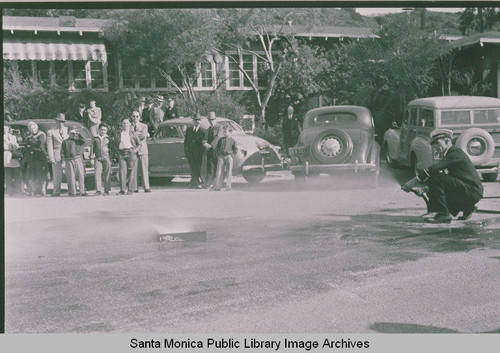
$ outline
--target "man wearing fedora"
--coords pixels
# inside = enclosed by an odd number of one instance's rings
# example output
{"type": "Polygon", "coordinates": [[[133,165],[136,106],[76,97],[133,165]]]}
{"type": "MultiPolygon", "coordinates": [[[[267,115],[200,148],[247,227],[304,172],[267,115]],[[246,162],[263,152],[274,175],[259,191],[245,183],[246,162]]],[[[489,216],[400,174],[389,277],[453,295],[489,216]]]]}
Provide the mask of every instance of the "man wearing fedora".
{"type": "Polygon", "coordinates": [[[63,175],[61,152],[62,144],[64,140],[68,139],[69,135],[68,133],[68,129],[65,125],[66,120],[65,118],[65,114],[61,113],[55,118],[56,124],[56,128],[50,129],[47,132],[47,152],[49,160],[52,166],[53,176],[53,183],[54,187],[53,191],[52,196],[60,196],[61,191],[62,173],[63,175]]]}
{"type": "Polygon", "coordinates": [[[205,133],[200,125],[201,117],[199,113],[197,113],[193,119],[193,126],[186,129],[184,144],[184,151],[190,167],[191,176],[191,180],[188,187],[193,189],[202,188],[200,179],[202,160],[204,150],[203,141],[205,137],[205,133]]]}
{"type": "MultiPolygon", "coordinates": [[[[478,174],[473,164],[469,158],[460,148],[453,146],[452,141],[453,131],[445,129],[438,129],[431,132],[430,137],[432,146],[442,155],[442,159],[430,167],[419,171],[416,179],[420,182],[426,182],[428,185],[428,212],[424,217],[426,222],[431,223],[450,223],[452,218],[451,215],[456,216],[462,211],[462,215],[457,219],[462,220],[466,220],[470,218],[473,212],[477,209],[476,204],[483,196],[483,188],[478,174]]],[[[403,190],[411,191],[411,181],[403,186],[403,190]]]]}
{"type": "Polygon", "coordinates": [[[157,95],[155,102],[155,104],[150,112],[150,120],[152,124],[155,131],[163,120],[164,120],[165,114],[165,108],[163,105],[164,99],[162,95],[157,95]]]}

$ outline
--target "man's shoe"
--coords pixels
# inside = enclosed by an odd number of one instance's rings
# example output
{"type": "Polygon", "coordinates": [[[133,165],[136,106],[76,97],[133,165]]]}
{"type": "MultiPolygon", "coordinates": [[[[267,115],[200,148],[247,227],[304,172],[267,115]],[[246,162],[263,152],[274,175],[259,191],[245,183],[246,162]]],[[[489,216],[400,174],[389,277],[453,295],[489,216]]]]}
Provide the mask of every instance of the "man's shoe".
{"type": "Polygon", "coordinates": [[[425,219],[426,222],[429,223],[438,224],[451,223],[452,218],[449,214],[447,215],[439,214],[439,213],[434,216],[435,217],[425,219]]]}
{"type": "Polygon", "coordinates": [[[150,189],[145,189],[145,193],[150,193],[153,191],[150,189]]]}
{"type": "Polygon", "coordinates": [[[132,195],[133,193],[133,192],[129,190],[129,192],[128,190],[126,194],[128,195],[132,195]]]}
{"type": "Polygon", "coordinates": [[[125,191],[120,191],[116,194],[119,195],[125,195],[125,191]]]}
{"type": "Polygon", "coordinates": [[[83,193],[79,195],[83,197],[88,196],[88,194],[87,193],[83,193]]]}
{"type": "Polygon", "coordinates": [[[230,188],[226,188],[226,191],[231,191],[233,189],[230,188]]]}
{"type": "Polygon", "coordinates": [[[422,215],[421,217],[425,219],[432,218],[436,216],[438,214],[435,212],[429,212],[427,213],[422,215]]]}
{"type": "Polygon", "coordinates": [[[96,191],[95,196],[99,196],[103,194],[102,193],[101,191],[96,191]]]}
{"type": "Polygon", "coordinates": [[[67,196],[71,197],[75,197],[78,195],[74,194],[70,194],[67,196]]]}
{"type": "Polygon", "coordinates": [[[472,208],[463,211],[463,212],[462,216],[457,219],[459,220],[466,220],[470,219],[471,215],[477,210],[477,206],[473,206],[472,208]]]}
{"type": "Polygon", "coordinates": [[[59,197],[60,195],[60,193],[52,193],[51,196],[54,197],[59,197]]]}
{"type": "Polygon", "coordinates": [[[103,193],[103,196],[109,196],[110,194],[110,193],[106,191],[106,192],[103,193]]]}
{"type": "Polygon", "coordinates": [[[134,193],[138,193],[140,191],[138,190],[134,190],[134,193]]]}

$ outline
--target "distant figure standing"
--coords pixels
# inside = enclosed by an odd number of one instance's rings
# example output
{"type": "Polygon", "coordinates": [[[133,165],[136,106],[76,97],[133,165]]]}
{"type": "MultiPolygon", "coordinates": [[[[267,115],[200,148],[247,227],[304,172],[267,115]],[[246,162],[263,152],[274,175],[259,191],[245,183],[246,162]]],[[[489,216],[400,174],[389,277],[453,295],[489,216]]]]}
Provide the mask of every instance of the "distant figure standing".
{"type": "Polygon", "coordinates": [[[153,111],[154,101],[152,97],[148,97],[146,100],[146,103],[141,113],[141,121],[146,124],[147,124],[149,134],[152,136],[154,132],[154,126],[153,122],[150,117],[151,117],[152,111],[153,111]]]}
{"type": "Polygon", "coordinates": [[[101,108],[100,108],[96,106],[96,102],[94,100],[90,101],[90,108],[87,110],[89,121],[90,119],[89,128],[90,131],[93,136],[97,136],[98,134],[99,125],[101,124],[102,115],[101,108]]]}
{"type": "Polygon", "coordinates": [[[202,158],[204,150],[203,141],[205,137],[205,132],[201,129],[200,124],[201,118],[199,113],[197,113],[193,120],[194,125],[187,128],[185,133],[184,148],[185,154],[188,160],[189,166],[190,166],[191,178],[188,188],[202,188],[200,177],[201,172],[202,158]]]}
{"type": "Polygon", "coordinates": [[[217,159],[218,159],[216,151],[217,143],[221,135],[221,130],[220,126],[216,122],[216,116],[214,112],[210,112],[208,119],[210,124],[210,125],[205,134],[205,138],[203,144],[207,151],[207,178],[206,183],[207,187],[213,186],[214,181],[216,173],[217,165],[217,159]]]}
{"type": "Polygon", "coordinates": [[[11,128],[8,126],[4,126],[4,133],[3,137],[4,143],[4,172],[6,191],[9,195],[22,193],[22,182],[21,167],[19,159],[12,153],[19,148],[16,136],[11,133],[11,128]]]}
{"type": "Polygon", "coordinates": [[[153,126],[154,131],[157,131],[156,130],[160,124],[160,123],[164,121],[165,112],[165,108],[163,105],[164,98],[160,95],[159,94],[156,98],[155,103],[150,112],[150,120],[153,126]]]}
{"type": "Polygon", "coordinates": [[[28,182],[30,196],[39,195],[44,195],[45,191],[44,189],[47,178],[48,169],[47,166],[46,138],[46,134],[38,129],[38,125],[33,121],[29,121],[28,126],[29,134],[26,139],[25,156],[27,162],[26,175],[28,182]]]}
{"type": "Polygon", "coordinates": [[[54,187],[53,191],[52,196],[60,196],[61,190],[62,174],[63,172],[62,167],[61,148],[63,141],[69,137],[68,133],[68,129],[65,125],[66,120],[65,118],[65,114],[61,113],[55,118],[56,124],[56,128],[47,130],[47,152],[49,160],[52,165],[53,177],[53,183],[54,187]]]}
{"type": "Polygon", "coordinates": [[[139,111],[134,111],[132,114],[132,131],[134,131],[137,136],[139,140],[139,144],[137,148],[137,155],[138,159],[133,171],[134,175],[134,181],[133,190],[138,193],[138,170],[140,165],[143,187],[145,192],[151,192],[149,181],[149,170],[148,172],[149,164],[148,151],[147,138],[150,136],[148,130],[148,126],[140,121],[141,117],[139,111]]]}
{"type": "Polygon", "coordinates": [[[287,107],[287,116],[283,119],[282,124],[283,133],[285,149],[288,155],[288,148],[293,147],[297,143],[301,128],[299,119],[294,115],[294,110],[292,106],[287,107]]]}
{"type": "Polygon", "coordinates": [[[95,174],[96,196],[103,195],[109,195],[111,188],[110,178],[111,176],[111,165],[109,145],[110,140],[107,134],[108,130],[108,126],[104,123],[101,123],[99,130],[99,135],[93,138],[91,153],[91,158],[93,158],[95,167],[95,174]],[[103,188],[103,183],[104,185],[104,191],[103,188]]]}
{"type": "Polygon", "coordinates": [[[69,196],[76,196],[76,180],[78,180],[80,192],[80,196],[88,196],[85,189],[84,176],[83,151],[85,142],[84,138],[80,135],[75,127],[69,128],[69,138],[63,141],[61,151],[61,157],[65,159],[65,169],[69,196]]]}
{"type": "Polygon", "coordinates": [[[117,135],[114,143],[119,153],[120,181],[120,190],[119,194],[123,195],[125,194],[130,195],[133,193],[134,177],[133,171],[134,167],[137,162],[137,148],[139,144],[139,140],[136,134],[131,129],[130,118],[123,118],[121,124],[121,130],[117,135]]]}
{"type": "Polygon", "coordinates": [[[168,120],[170,119],[179,118],[179,110],[174,99],[170,97],[168,100],[168,104],[165,108],[165,119],[168,120]]]}
{"type": "Polygon", "coordinates": [[[88,113],[85,104],[81,103],[80,102],[78,110],[74,115],[73,119],[76,121],[81,123],[87,126],[90,126],[90,122],[88,119],[88,113]]]}
{"type": "Polygon", "coordinates": [[[238,151],[235,140],[229,135],[233,130],[229,127],[224,125],[223,132],[223,136],[218,141],[216,149],[217,156],[218,160],[217,165],[217,172],[214,187],[209,190],[219,191],[221,188],[225,178],[226,178],[226,191],[230,191],[232,186],[232,179],[233,157],[238,151]]]}

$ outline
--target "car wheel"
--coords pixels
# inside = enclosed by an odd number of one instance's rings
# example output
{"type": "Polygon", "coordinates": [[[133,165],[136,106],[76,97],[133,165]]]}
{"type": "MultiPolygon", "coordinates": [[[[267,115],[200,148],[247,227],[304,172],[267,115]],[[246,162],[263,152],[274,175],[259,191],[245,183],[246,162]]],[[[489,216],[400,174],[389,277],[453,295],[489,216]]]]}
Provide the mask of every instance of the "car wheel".
{"type": "Polygon", "coordinates": [[[384,145],[383,151],[387,164],[391,167],[398,167],[398,162],[390,157],[388,144],[386,142],[384,145]]]}
{"type": "Polygon", "coordinates": [[[265,177],[267,172],[259,170],[255,170],[253,171],[248,171],[243,173],[243,176],[246,181],[251,184],[257,184],[262,181],[265,177]]]}
{"type": "Polygon", "coordinates": [[[495,182],[497,180],[498,176],[498,172],[496,173],[486,173],[482,174],[482,178],[484,182],[495,182]]]}
{"type": "Polygon", "coordinates": [[[353,144],[349,135],[340,130],[329,129],[322,132],[315,138],[311,149],[313,157],[319,162],[325,164],[338,164],[343,162],[352,155],[353,144]]]}
{"type": "Polygon", "coordinates": [[[485,130],[478,128],[471,128],[462,133],[456,140],[455,145],[463,150],[471,160],[474,165],[482,165],[491,159],[495,150],[495,143],[492,136],[485,130]]]}

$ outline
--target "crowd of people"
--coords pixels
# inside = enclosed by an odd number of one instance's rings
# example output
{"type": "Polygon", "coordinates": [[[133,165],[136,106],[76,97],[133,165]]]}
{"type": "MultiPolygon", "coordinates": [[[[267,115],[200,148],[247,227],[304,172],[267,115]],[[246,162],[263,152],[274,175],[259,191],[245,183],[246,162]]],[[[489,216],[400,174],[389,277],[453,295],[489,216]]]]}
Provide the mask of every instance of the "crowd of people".
{"type": "MultiPolygon", "coordinates": [[[[65,113],[59,113],[55,119],[55,127],[44,132],[40,130],[35,120],[28,122],[28,133],[21,147],[9,126],[4,126],[4,158],[5,184],[7,195],[25,193],[31,196],[45,196],[49,178],[52,173],[53,197],[61,196],[61,186],[64,171],[68,187],[68,196],[88,196],[85,186],[85,163],[84,150],[89,144],[74,126],[67,127],[65,113]]],[[[145,193],[151,192],[149,180],[149,160],[147,139],[156,129],[162,121],[180,116],[174,100],[170,99],[167,105],[163,105],[163,97],[159,95],[156,100],[141,98],[137,107],[130,116],[121,119],[118,131],[108,136],[111,127],[102,121],[102,112],[94,100],[90,102],[90,108],[81,103],[74,119],[88,126],[92,136],[89,159],[95,170],[95,196],[110,196],[113,153],[117,156],[119,171],[119,195],[129,195],[139,191],[138,175],[141,175],[142,187],[145,193]]],[[[200,113],[193,118],[193,126],[187,128],[185,134],[184,149],[191,171],[191,180],[188,187],[194,189],[209,188],[209,190],[220,190],[226,177],[226,190],[231,190],[233,156],[237,152],[236,143],[229,135],[231,131],[216,124],[216,114],[211,112],[208,118],[210,125],[207,131],[200,128],[200,113]],[[203,155],[207,151],[207,177],[204,183],[201,182],[201,171],[203,155]]]]}

